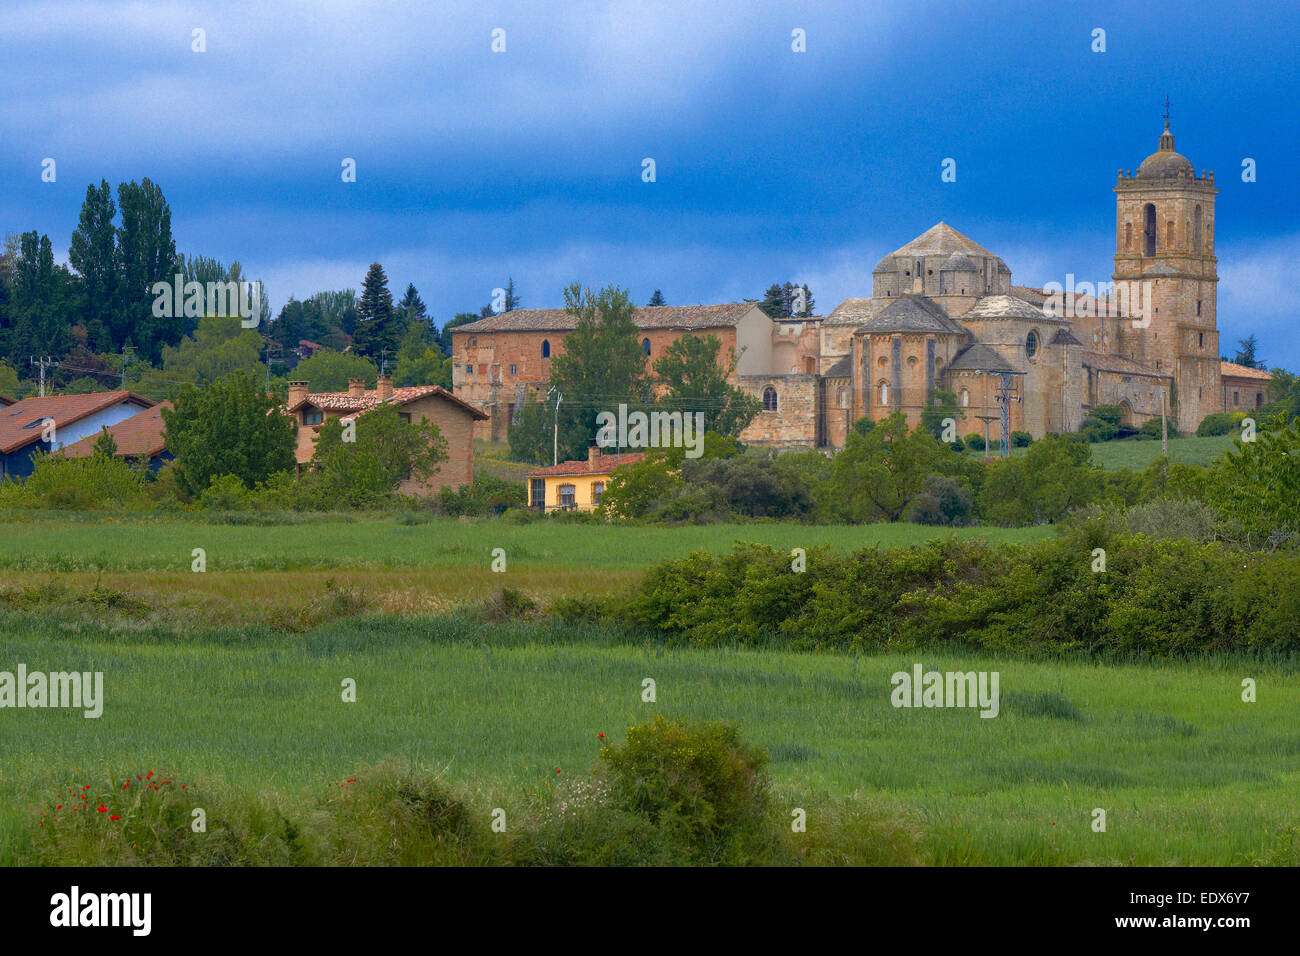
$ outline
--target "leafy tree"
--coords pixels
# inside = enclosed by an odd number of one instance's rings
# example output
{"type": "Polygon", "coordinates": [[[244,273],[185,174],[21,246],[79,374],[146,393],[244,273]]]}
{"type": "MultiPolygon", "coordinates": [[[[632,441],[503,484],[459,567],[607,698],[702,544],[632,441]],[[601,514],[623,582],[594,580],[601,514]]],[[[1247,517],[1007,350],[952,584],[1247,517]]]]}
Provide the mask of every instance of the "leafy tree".
{"type": "Polygon", "coordinates": [[[1272,534],[1297,535],[1300,531],[1300,423],[1289,419],[1283,414],[1276,414],[1261,423],[1254,442],[1235,441],[1235,449],[1220,457],[1211,465],[1206,497],[1225,517],[1235,520],[1246,534],[1252,536],[1258,544],[1272,534]]]}
{"type": "Polygon", "coordinates": [[[367,357],[352,352],[344,353],[323,349],[297,364],[293,374],[295,380],[308,382],[314,392],[341,392],[347,390],[349,379],[358,378],[364,379],[369,387],[374,387],[379,372],[376,364],[367,357]]]}
{"type": "Polygon", "coordinates": [[[100,435],[97,438],[93,445],[93,455],[102,455],[111,458],[117,454],[118,446],[107,426],[102,426],[100,435]]]}
{"type": "Polygon", "coordinates": [[[899,521],[910,502],[920,494],[927,478],[933,474],[970,477],[972,468],[980,467],[938,442],[934,435],[922,428],[909,432],[905,414],[897,411],[863,434],[854,429],[848,435],[845,447],[833,460],[832,487],[842,518],[856,523],[880,520],[899,521]]]}
{"type": "Polygon", "coordinates": [[[0,394],[9,398],[18,399],[22,397],[22,390],[17,372],[6,360],[0,359],[0,394]]]}
{"type": "Polygon", "coordinates": [[[659,307],[667,305],[660,289],[656,289],[647,304],[650,307],[659,307]]]}
{"type": "Polygon", "coordinates": [[[163,346],[161,370],[148,365],[137,365],[128,370],[136,391],[156,400],[165,398],[183,384],[200,384],[214,381],[239,370],[260,381],[264,370],[260,360],[263,340],[256,330],[243,328],[236,317],[203,316],[193,336],[182,340],[175,346],[163,346]]]}
{"type": "Polygon", "coordinates": [[[955,423],[964,420],[965,413],[958,403],[957,397],[954,393],[934,388],[930,394],[930,401],[921,412],[920,426],[942,441],[943,424],[945,419],[953,419],[955,423]]]}
{"type": "Polygon", "coordinates": [[[9,307],[11,327],[6,337],[10,357],[17,363],[26,363],[29,356],[48,354],[63,355],[73,341],[70,330],[75,318],[76,295],[75,280],[66,268],[55,264],[49,237],[32,231],[21,235],[12,266],[12,299],[9,307]]]}
{"type": "Polygon", "coordinates": [[[310,480],[311,485],[332,500],[355,506],[373,503],[395,492],[403,480],[426,481],[436,473],[441,462],[447,459],[447,445],[436,424],[425,419],[418,422],[402,422],[395,406],[382,405],[355,417],[355,441],[344,441],[344,422],[338,418],[327,419],[320,427],[310,480]]]}
{"type": "Polygon", "coordinates": [[[762,404],[757,398],[730,384],[728,378],[735,371],[736,361],[734,350],[730,352],[725,366],[719,363],[721,342],[716,335],[703,336],[683,335],[672,342],[653,366],[659,383],[668,389],[658,402],[668,411],[681,411],[687,414],[702,412],[707,430],[729,437],[737,437],[759,412],[762,404]]]}
{"type": "Polygon", "coordinates": [[[297,430],[293,419],[279,412],[278,400],[267,395],[258,380],[245,372],[235,372],[200,389],[190,385],[182,387],[172,400],[172,408],[162,408],[165,446],[177,459],[177,482],[183,492],[197,498],[216,476],[235,475],[250,489],[275,473],[294,469],[297,430]]]}
{"type": "Polygon", "coordinates": [[[160,359],[163,346],[177,343],[185,332],[180,318],[154,316],[152,288],[155,282],[172,280],[177,262],[177,254],[171,232],[171,212],[160,188],[146,177],[140,184],[133,182],[120,184],[118,188],[118,208],[122,222],[117,231],[117,260],[120,270],[116,284],[117,300],[110,325],[114,350],[130,341],[152,361],[160,359]]]}
{"type": "Polygon", "coordinates": [[[108,182],[102,179],[100,187],[88,186],[80,214],[78,227],[73,233],[69,248],[69,262],[81,278],[84,298],[82,317],[91,341],[100,349],[111,349],[114,345],[112,334],[114,308],[118,298],[119,267],[114,224],[116,209],[108,182]]]}
{"type": "Polygon", "coordinates": [[[1102,469],[1090,463],[1091,452],[1088,444],[1061,437],[1050,437],[1032,444],[1025,455],[996,460],[990,465],[977,499],[979,515],[1000,525],[1019,526],[1057,521],[1073,510],[1099,500],[1103,487],[1102,469]]]}
{"type": "Polygon", "coordinates": [[[1252,333],[1248,337],[1238,340],[1238,349],[1232,360],[1236,364],[1251,368],[1264,369],[1264,363],[1258,356],[1258,344],[1256,336],[1252,333]]]}
{"type": "Polygon", "coordinates": [[[597,414],[602,411],[616,411],[621,402],[631,407],[648,406],[652,392],[633,307],[626,291],[609,286],[597,294],[575,282],[565,290],[566,311],[577,317],[576,328],[565,336],[563,353],[551,357],[551,385],[567,398],[560,408],[560,453],[568,459],[584,457],[597,432],[597,414]]]}

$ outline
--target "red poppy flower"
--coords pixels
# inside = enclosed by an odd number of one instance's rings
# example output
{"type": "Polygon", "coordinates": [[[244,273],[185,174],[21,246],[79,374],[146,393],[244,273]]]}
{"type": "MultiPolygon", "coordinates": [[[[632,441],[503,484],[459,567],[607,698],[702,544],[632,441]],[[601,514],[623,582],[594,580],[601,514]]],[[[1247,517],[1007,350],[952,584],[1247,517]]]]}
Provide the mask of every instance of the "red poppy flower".
{"type": "Polygon", "coordinates": [[[102,813],[107,812],[107,808],[105,806],[101,805],[97,808],[98,812],[102,813]]]}
{"type": "Polygon", "coordinates": [[[603,739],[605,736],[605,734],[601,733],[600,733],[596,736],[603,739]]]}
{"type": "Polygon", "coordinates": [[[111,814],[110,819],[115,821],[120,819],[121,818],[117,815],[112,815],[111,814]]]}
{"type": "Polygon", "coordinates": [[[125,782],[123,786],[124,789],[128,787],[129,787],[129,780],[125,782]]]}
{"type": "Polygon", "coordinates": [[[60,810],[62,809],[62,805],[61,804],[56,806],[56,810],[60,810]]]}

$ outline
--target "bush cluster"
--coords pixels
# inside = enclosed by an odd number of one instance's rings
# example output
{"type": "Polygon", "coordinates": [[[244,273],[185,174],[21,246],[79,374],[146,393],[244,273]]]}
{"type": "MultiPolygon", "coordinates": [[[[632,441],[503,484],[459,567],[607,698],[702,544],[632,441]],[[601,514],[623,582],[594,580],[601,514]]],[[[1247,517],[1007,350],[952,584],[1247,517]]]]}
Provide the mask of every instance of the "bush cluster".
{"type": "Polygon", "coordinates": [[[1146,657],[1188,656],[1221,651],[1292,651],[1300,649],[1300,634],[1293,625],[1300,614],[1300,555],[1244,553],[1221,544],[1123,534],[1099,519],[1068,526],[1058,538],[1032,546],[993,547],[980,540],[936,539],[923,546],[892,550],[867,549],[844,557],[820,548],[807,550],[806,571],[794,572],[790,555],[764,546],[744,544],[721,556],[697,553],[654,566],[630,595],[607,603],[603,613],[629,626],[653,629],[697,645],[776,644],[797,649],[893,650],[959,644],[990,651],[1071,652],[1146,657]],[[1105,571],[1094,570],[1098,548],[1105,550],[1105,571]]]}

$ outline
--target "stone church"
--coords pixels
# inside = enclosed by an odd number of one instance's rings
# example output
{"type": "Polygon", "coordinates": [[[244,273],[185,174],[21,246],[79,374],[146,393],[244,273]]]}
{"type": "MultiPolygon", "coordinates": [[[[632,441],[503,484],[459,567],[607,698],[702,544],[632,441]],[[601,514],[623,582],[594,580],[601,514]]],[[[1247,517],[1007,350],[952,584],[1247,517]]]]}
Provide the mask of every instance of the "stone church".
{"type": "MultiPolygon", "coordinates": [[[[1232,408],[1225,383],[1242,370],[1219,361],[1214,243],[1214,173],[1196,173],[1190,161],[1176,151],[1167,121],[1156,150],[1133,171],[1120,171],[1116,185],[1116,246],[1112,284],[1042,289],[1013,285],[1011,270],[1001,258],[943,222],[881,259],[873,270],[871,296],[844,300],[825,317],[771,319],[751,302],[725,305],[641,308],[636,317],[649,363],[679,335],[716,335],[737,360],[733,381],[762,400],[763,409],[741,437],[749,443],[784,448],[842,447],[851,423],[864,415],[878,420],[901,410],[914,426],[936,388],[954,394],[964,417],[957,431],[1001,437],[1002,425],[1034,435],[1078,430],[1088,409],[1099,404],[1120,405],[1127,423],[1137,425],[1164,412],[1178,432],[1191,433],[1208,413],[1232,408]]],[[[477,426],[477,437],[503,441],[523,402],[548,390],[550,361],[577,320],[560,309],[524,309],[492,316],[453,330],[454,392],[489,416],[477,426]]],[[[1264,401],[1258,372],[1237,389],[1232,378],[1234,405],[1243,393],[1264,401]]]]}

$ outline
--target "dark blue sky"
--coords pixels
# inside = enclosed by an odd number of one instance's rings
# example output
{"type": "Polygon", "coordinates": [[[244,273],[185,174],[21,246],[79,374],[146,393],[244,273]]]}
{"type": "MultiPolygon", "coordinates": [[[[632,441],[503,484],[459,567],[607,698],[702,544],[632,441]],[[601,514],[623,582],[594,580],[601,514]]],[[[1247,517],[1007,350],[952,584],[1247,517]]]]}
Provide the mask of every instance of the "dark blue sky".
{"type": "Polygon", "coordinates": [[[878,259],[942,219],[1007,260],[1017,284],[1107,279],[1112,271],[1115,175],[1155,150],[1167,93],[1178,150],[1218,177],[1219,320],[1225,351],[1253,331],[1268,362],[1300,368],[1292,285],[1300,255],[1296,104],[1300,7],[1294,4],[801,2],[497,3],[26,3],[6,0],[0,31],[6,86],[0,109],[0,231],[46,231],[63,257],[88,183],[151,177],[166,192],[180,251],[242,261],[247,275],[264,278],[274,305],[327,288],[358,287],[370,261],[383,262],[396,295],[414,281],[437,321],[480,306],[512,275],[526,306],[560,306],[565,283],[622,285],[641,303],[658,287],[673,304],[757,298],[771,281],[808,282],[823,314],[847,296],[871,294],[870,272],[878,259]],[[358,182],[341,182],[342,158],[356,158],[358,182]],[[44,157],[57,160],[57,183],[39,179],[44,157]],[[957,182],[939,179],[944,157],[957,160],[957,182]],[[490,52],[492,29],[506,30],[506,53],[490,52]],[[1246,156],[1258,163],[1258,182],[1240,181],[1246,156]],[[206,30],[207,53],[191,52],[193,29],[206,30]],[[645,156],[657,164],[657,183],[640,180],[645,156]],[[794,28],[806,31],[807,53],[791,52],[794,28]],[[1106,30],[1106,53],[1091,52],[1091,32],[1106,30]]]}

